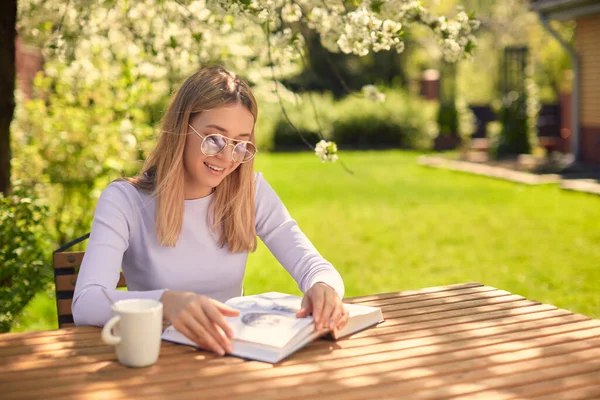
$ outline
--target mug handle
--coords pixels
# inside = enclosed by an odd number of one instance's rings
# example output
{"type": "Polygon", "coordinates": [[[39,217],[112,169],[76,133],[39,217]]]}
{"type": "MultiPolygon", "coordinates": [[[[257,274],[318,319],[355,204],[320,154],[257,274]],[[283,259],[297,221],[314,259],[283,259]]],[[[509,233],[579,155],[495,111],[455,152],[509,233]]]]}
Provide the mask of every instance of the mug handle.
{"type": "Polygon", "coordinates": [[[121,337],[113,335],[112,332],[113,327],[120,321],[120,316],[114,316],[105,324],[102,330],[101,334],[101,338],[106,344],[111,345],[118,345],[121,341],[121,337]]]}

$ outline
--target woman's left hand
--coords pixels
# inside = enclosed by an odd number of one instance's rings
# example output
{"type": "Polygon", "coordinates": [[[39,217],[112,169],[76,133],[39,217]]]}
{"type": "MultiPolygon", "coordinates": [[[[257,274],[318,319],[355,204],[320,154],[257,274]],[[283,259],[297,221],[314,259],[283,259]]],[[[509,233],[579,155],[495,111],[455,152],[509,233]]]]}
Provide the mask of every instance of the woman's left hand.
{"type": "Polygon", "coordinates": [[[337,293],[332,287],[322,282],[318,282],[311,287],[304,295],[301,308],[295,315],[299,318],[303,318],[312,313],[316,328],[319,330],[327,326],[331,330],[344,328],[348,320],[348,312],[337,293]]]}

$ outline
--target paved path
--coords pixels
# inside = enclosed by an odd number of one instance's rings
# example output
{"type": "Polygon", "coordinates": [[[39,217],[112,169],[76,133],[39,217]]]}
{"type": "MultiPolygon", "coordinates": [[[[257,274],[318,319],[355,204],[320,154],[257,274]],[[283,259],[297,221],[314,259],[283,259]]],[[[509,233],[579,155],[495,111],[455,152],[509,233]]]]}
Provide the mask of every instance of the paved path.
{"type": "Polygon", "coordinates": [[[534,174],[497,166],[492,166],[485,164],[465,161],[451,160],[443,157],[435,156],[422,156],[417,159],[419,164],[425,166],[469,173],[502,179],[514,182],[531,185],[549,184],[551,183],[560,184],[561,189],[583,192],[600,195],[600,182],[592,179],[562,179],[560,175],[556,174],[534,174]]]}

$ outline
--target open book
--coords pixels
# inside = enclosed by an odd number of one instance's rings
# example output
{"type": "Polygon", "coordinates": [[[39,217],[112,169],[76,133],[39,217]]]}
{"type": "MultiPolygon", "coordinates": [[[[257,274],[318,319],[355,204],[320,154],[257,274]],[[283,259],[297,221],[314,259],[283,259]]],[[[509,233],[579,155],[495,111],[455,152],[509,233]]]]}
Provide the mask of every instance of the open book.
{"type": "MultiPolygon", "coordinates": [[[[329,329],[316,330],[312,316],[304,318],[297,318],[295,314],[301,307],[301,297],[275,292],[271,292],[256,295],[231,298],[224,303],[241,311],[238,317],[225,317],[234,330],[234,337],[231,341],[233,350],[231,354],[239,357],[273,363],[280,361],[320,336],[330,333],[333,338],[337,339],[359,331],[383,321],[382,313],[380,308],[349,304],[345,304],[349,313],[349,321],[342,330],[329,331],[329,329]]],[[[163,332],[162,339],[173,342],[196,347],[195,343],[176,330],[172,325],[163,332]]]]}

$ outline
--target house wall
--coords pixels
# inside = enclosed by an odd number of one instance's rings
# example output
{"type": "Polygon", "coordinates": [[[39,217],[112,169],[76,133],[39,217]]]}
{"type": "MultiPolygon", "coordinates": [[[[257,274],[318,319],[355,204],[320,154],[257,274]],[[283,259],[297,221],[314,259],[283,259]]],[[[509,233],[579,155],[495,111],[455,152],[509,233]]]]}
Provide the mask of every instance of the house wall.
{"type": "Polygon", "coordinates": [[[43,69],[43,58],[41,52],[38,50],[27,47],[23,42],[22,38],[17,37],[15,45],[16,45],[15,64],[17,79],[17,86],[23,93],[25,98],[27,99],[31,98],[33,82],[37,73],[43,69]]]}
{"type": "Polygon", "coordinates": [[[580,59],[580,98],[581,150],[583,162],[587,164],[600,165],[600,13],[576,19],[575,47],[580,59]]]}

